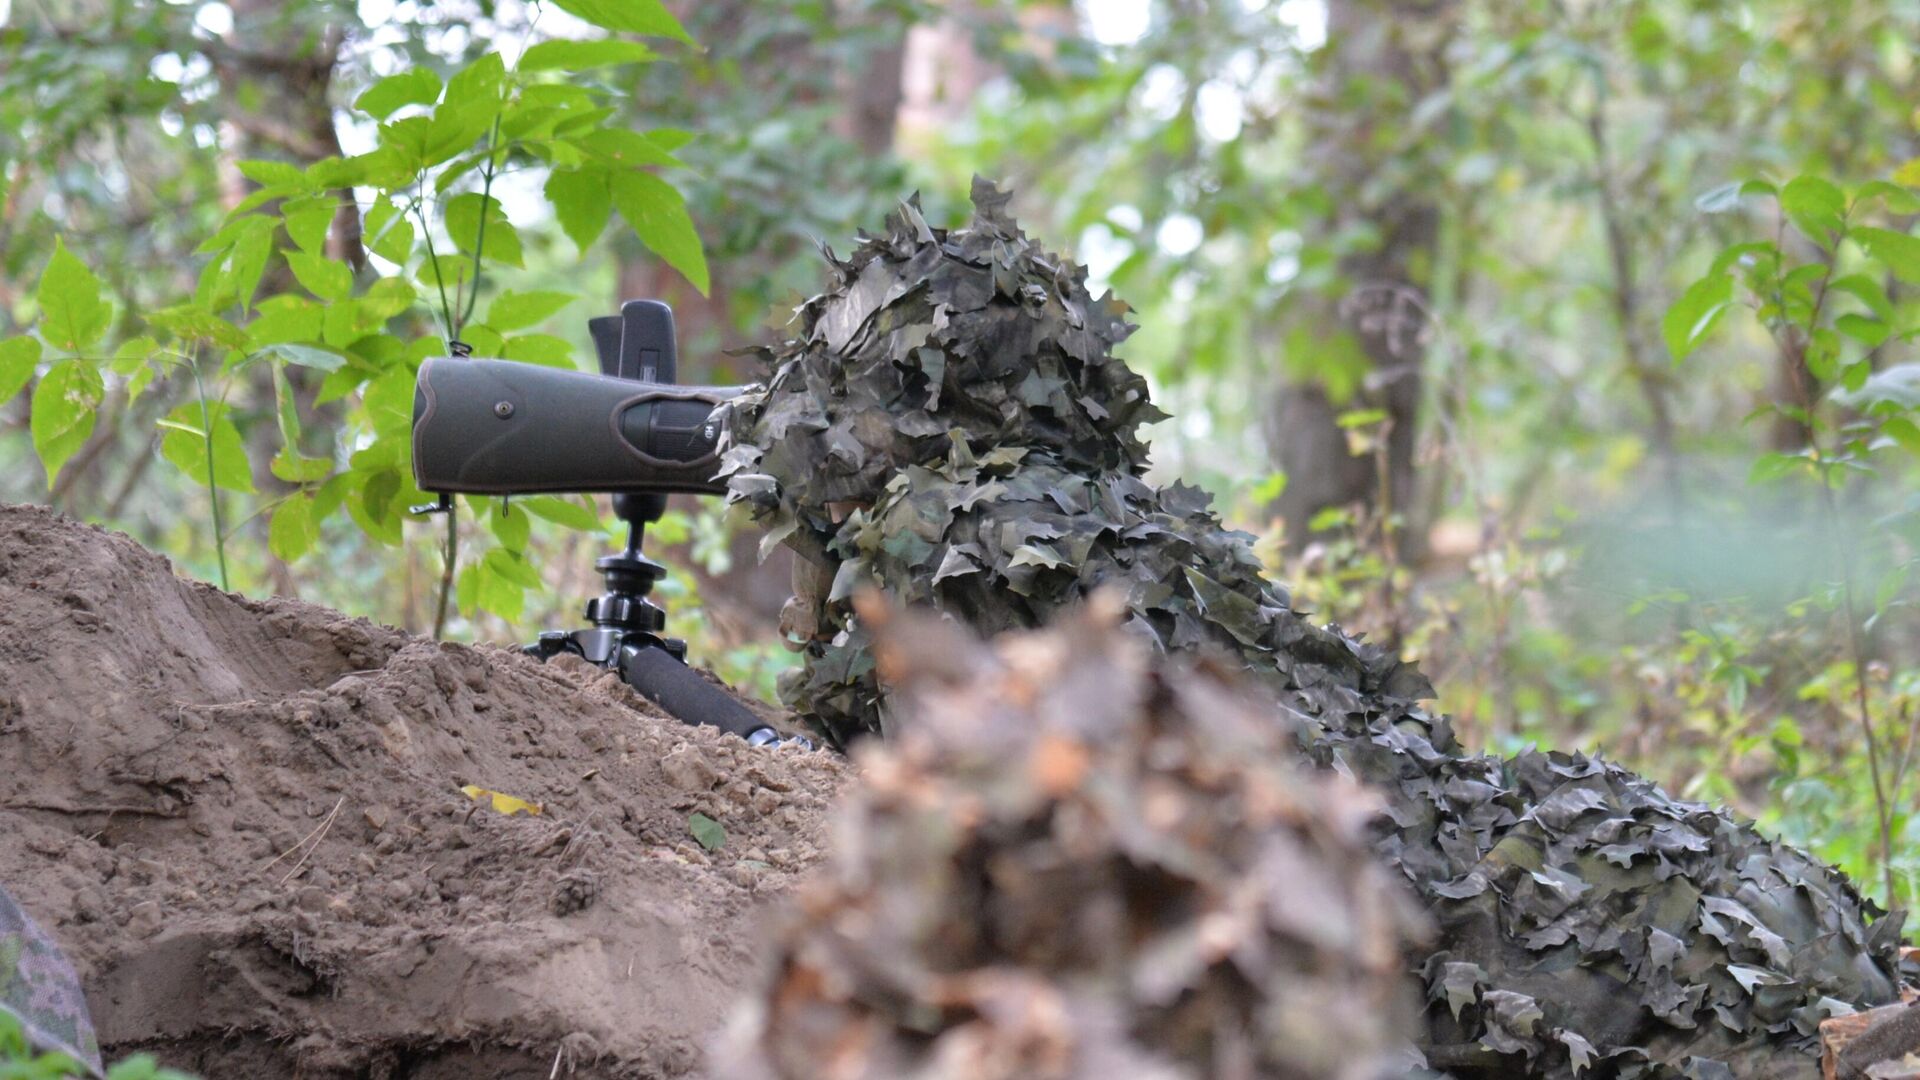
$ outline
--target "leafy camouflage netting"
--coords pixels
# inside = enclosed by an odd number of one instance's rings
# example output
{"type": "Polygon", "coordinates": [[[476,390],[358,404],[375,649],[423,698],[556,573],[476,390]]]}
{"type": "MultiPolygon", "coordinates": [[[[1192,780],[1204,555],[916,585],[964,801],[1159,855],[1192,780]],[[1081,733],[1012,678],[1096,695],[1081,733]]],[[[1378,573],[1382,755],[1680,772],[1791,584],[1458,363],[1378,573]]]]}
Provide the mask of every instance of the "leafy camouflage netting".
{"type": "Polygon", "coordinates": [[[1426,1048],[1432,1062],[1466,1075],[1561,1076],[1581,1068],[1596,1076],[1732,1078],[1813,1077],[1818,1022],[1828,1016],[1895,999],[1899,918],[1866,924],[1871,908],[1840,873],[1706,806],[1675,801],[1648,780],[1586,755],[1530,752],[1508,760],[1462,754],[1446,725],[1410,712],[1391,725],[1360,710],[1321,719],[1328,726],[1309,750],[1315,759],[1384,786],[1395,827],[1382,838],[1380,849],[1414,881],[1440,926],[1440,947],[1419,965],[1430,999],[1426,1048]]]}
{"type": "Polygon", "coordinates": [[[102,1069],[99,1048],[79,978],[53,941],[21,910],[4,889],[0,889],[0,1011],[20,1021],[31,1046],[38,1051],[65,1054],[97,1076],[102,1069]]]}
{"type": "Polygon", "coordinates": [[[862,582],[992,631],[1039,624],[1104,584],[1123,591],[1134,628],[1167,649],[1235,652],[1270,688],[1316,759],[1381,786],[1393,821],[1378,847],[1417,887],[1442,929],[1438,952],[1415,963],[1429,993],[1427,1045],[1436,1063],[1465,1076],[1611,1076],[1811,1075],[1814,1022],[1826,1012],[1893,999],[1897,920],[1879,921],[1843,876],[1719,813],[1672,798],[1624,770],[1578,756],[1526,754],[1509,762],[1463,754],[1446,727],[1415,704],[1432,690],[1412,666],[1292,612],[1284,593],[1264,581],[1244,535],[1224,530],[1199,491],[1145,485],[1138,424],[1158,417],[1139,378],[1109,352],[1129,331],[1118,301],[1089,297],[1083,271],[1024,239],[992,186],[976,182],[974,219],[963,229],[932,230],[910,202],[845,262],[832,258],[833,289],[801,307],[798,336],[770,352],[767,387],[742,400],[727,461],[733,497],[805,557],[785,624],[806,662],[782,693],[836,743],[891,726],[866,632],[849,599],[862,582]]]}
{"type": "Polygon", "coordinates": [[[935,604],[988,633],[1037,625],[1059,606],[1102,584],[1123,589],[1138,620],[1167,648],[1219,645],[1259,657],[1254,667],[1310,688],[1329,682],[1408,697],[1430,692],[1414,668],[1291,615],[1286,595],[1263,581],[1247,535],[1223,530],[1203,491],[1179,485],[1157,490],[1140,480],[1147,458],[1136,429],[1165,415],[1150,403],[1143,379],[1110,352],[1130,331],[1122,302],[1089,296],[1083,268],[1040,250],[1005,214],[1006,196],[976,180],[974,221],[964,230],[931,230],[911,201],[890,218],[888,236],[867,239],[846,263],[829,256],[837,287],[801,307],[799,335],[766,357],[773,371],[764,388],[739,400],[723,471],[730,474],[730,500],[749,504],[770,545],[786,539],[807,559],[785,626],[805,655],[805,666],[782,688],[785,699],[838,745],[884,726],[865,635],[849,602],[855,586],[871,582],[906,602],[935,604]]]}
{"type": "Polygon", "coordinates": [[[1410,896],[1367,851],[1378,799],[1349,780],[1304,773],[1289,761],[1291,737],[1214,670],[1180,668],[1119,629],[1120,597],[1103,593],[1087,611],[1044,632],[1006,635],[990,650],[950,624],[927,616],[880,628],[876,648],[890,685],[905,688],[903,736],[862,748],[866,777],[840,815],[836,855],[800,897],[801,914],[776,942],[768,982],[746,996],[717,1076],[789,1080],[1175,1080],[1239,1076],[1288,1080],[1368,1080],[1407,1072],[1412,1011],[1400,955],[1403,941],[1421,927],[1410,896]]]}

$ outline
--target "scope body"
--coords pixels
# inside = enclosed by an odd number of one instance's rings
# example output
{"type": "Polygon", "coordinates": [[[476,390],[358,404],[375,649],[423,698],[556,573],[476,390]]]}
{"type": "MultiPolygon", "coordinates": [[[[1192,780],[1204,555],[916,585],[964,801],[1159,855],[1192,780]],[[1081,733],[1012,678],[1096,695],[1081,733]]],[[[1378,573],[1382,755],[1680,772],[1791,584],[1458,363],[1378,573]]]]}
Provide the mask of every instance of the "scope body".
{"type": "Polygon", "coordinates": [[[724,414],[717,407],[744,391],[745,387],[683,386],[498,360],[431,357],[417,373],[413,421],[414,475],[420,489],[437,493],[512,494],[576,492],[725,494],[725,482],[716,478],[724,414]]]}

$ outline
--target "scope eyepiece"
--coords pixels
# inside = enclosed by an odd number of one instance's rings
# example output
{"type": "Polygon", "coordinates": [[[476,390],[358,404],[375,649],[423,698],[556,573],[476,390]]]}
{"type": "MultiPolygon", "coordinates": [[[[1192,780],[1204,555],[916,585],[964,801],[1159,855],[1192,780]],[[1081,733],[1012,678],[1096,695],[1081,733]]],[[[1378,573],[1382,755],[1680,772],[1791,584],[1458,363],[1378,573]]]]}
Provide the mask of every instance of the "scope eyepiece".
{"type": "Polygon", "coordinates": [[[746,388],[677,386],[499,360],[432,358],[417,372],[413,431],[415,480],[421,490],[439,493],[512,494],[552,492],[634,492],[724,494],[725,482],[716,479],[724,417],[719,407],[746,388]]]}

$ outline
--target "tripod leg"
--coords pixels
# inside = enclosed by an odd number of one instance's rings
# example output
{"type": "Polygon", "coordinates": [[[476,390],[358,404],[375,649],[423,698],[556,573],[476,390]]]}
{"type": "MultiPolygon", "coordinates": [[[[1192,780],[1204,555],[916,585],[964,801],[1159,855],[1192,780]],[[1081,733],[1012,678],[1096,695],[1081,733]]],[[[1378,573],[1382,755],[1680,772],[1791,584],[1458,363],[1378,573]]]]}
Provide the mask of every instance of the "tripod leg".
{"type": "Polygon", "coordinates": [[[624,681],[675,717],[691,724],[708,724],[753,741],[766,741],[766,736],[754,737],[760,732],[775,734],[771,728],[731,696],[661,648],[643,646],[624,649],[620,669],[624,681]]]}

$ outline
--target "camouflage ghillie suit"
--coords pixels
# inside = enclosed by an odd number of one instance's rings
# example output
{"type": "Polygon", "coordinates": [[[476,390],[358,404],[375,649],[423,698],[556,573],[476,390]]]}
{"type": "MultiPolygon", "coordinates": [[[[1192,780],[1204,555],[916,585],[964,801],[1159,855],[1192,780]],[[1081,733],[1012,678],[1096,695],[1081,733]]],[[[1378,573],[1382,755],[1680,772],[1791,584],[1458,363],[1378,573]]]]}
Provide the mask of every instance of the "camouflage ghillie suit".
{"type": "Polygon", "coordinates": [[[1304,772],[1289,760],[1289,734],[1215,671],[1178,666],[1117,629],[1121,598],[1109,593],[1045,632],[1005,635],[991,651],[951,624],[926,616],[876,630],[876,659],[905,699],[902,737],[863,746],[864,777],[841,812],[835,856],[802,892],[797,919],[776,939],[769,980],[749,993],[715,1074],[742,1080],[1185,1080],[1232,1076],[1278,1080],[1374,1080],[1407,1072],[1413,1001],[1401,973],[1401,944],[1424,927],[1407,893],[1366,848],[1378,798],[1347,779],[1304,772]]]}
{"type": "Polygon", "coordinates": [[[875,584],[901,600],[953,612],[984,633],[1035,625],[1101,584],[1124,591],[1137,628],[1172,650],[1212,645],[1245,653],[1254,671],[1310,691],[1325,685],[1408,698],[1431,692],[1414,668],[1293,615],[1285,594],[1264,581],[1245,534],[1223,530],[1204,493],[1181,485],[1156,490],[1140,479],[1148,464],[1138,425],[1165,417],[1150,401],[1144,380],[1110,352],[1130,331],[1122,302],[1087,294],[1084,269],[1038,249],[1004,213],[1005,196],[976,181],[974,221],[962,230],[931,230],[910,201],[891,218],[889,235],[868,239],[846,263],[830,258],[837,286],[800,309],[801,333],[766,358],[773,371],[764,388],[740,399],[723,471],[731,473],[730,499],[749,504],[770,545],[784,539],[804,556],[785,626],[805,654],[804,668],[782,688],[784,699],[838,746],[886,725],[865,634],[849,602],[858,584],[875,584]]]}
{"type": "Polygon", "coordinates": [[[102,1072],[99,1048],[79,979],[54,942],[21,910],[4,889],[0,889],[0,1011],[20,1022],[31,1047],[38,1052],[64,1054],[96,1076],[102,1072]]]}
{"type": "Polygon", "coordinates": [[[1387,798],[1390,822],[1377,847],[1412,883],[1442,929],[1436,952],[1416,964],[1429,1000],[1423,1047],[1458,1076],[1704,1077],[1812,1075],[1813,1024],[1827,1012],[1893,1000],[1897,922],[1876,915],[1842,875],[1714,810],[1676,801],[1632,773],[1580,756],[1530,754],[1506,761],[1466,754],[1416,702],[1432,693],[1422,676],[1390,654],[1304,620],[1261,575],[1245,536],[1224,530],[1198,491],[1147,486],[1137,425],[1157,417],[1141,379],[1110,353],[1128,331],[1119,302],[1088,296],[1082,269],[1037,248],[1004,213],[1005,196],[976,184],[974,218],[964,229],[933,230],[908,203],[846,261],[832,260],[834,287],[800,309],[798,335],[770,353],[766,387],[742,400],[727,461],[733,498],[804,556],[786,623],[806,662],[782,692],[836,744],[891,726],[865,627],[849,602],[858,585],[873,584],[905,602],[932,606],[985,631],[1039,625],[1104,584],[1125,595],[1131,629],[1167,650],[1222,650],[1261,678],[1316,760],[1373,782],[1387,798]]]}
{"type": "Polygon", "coordinates": [[[1379,841],[1380,850],[1413,881],[1439,925],[1438,948],[1418,964],[1430,1001],[1424,1047],[1432,1063],[1464,1076],[1554,1076],[1735,1078],[1814,1077],[1817,1024],[1828,1016],[1895,1000],[1899,918],[1866,921],[1875,910],[1840,873],[1718,811],[1673,799],[1652,783],[1617,766],[1579,754],[1527,752],[1509,760],[1463,754],[1445,723],[1408,710],[1392,722],[1361,709],[1322,717],[1308,753],[1316,760],[1371,780],[1387,792],[1393,827],[1379,841]]]}

